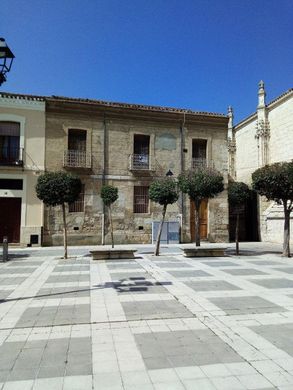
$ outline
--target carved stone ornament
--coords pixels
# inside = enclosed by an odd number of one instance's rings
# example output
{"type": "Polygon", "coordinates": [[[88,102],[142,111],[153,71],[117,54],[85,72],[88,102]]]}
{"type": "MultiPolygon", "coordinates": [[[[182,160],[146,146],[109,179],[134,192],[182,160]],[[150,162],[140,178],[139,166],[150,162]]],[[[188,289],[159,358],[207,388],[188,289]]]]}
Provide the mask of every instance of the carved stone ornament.
{"type": "Polygon", "coordinates": [[[228,142],[228,151],[234,153],[236,152],[236,144],[235,140],[233,140],[229,139],[228,142]]]}
{"type": "Polygon", "coordinates": [[[256,126],[256,132],[255,137],[256,139],[263,138],[269,138],[270,136],[270,127],[268,121],[260,120],[261,121],[257,121],[256,126]]]}

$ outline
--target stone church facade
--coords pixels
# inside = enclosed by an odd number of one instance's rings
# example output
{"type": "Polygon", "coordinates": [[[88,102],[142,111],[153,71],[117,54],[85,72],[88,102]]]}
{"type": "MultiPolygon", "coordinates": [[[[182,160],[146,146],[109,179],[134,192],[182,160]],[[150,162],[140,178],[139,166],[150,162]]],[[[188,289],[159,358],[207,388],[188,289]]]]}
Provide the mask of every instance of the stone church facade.
{"type": "MultiPolygon", "coordinates": [[[[204,224],[202,231],[203,237],[213,242],[228,241],[228,209],[227,196],[228,168],[227,133],[228,117],[221,114],[206,113],[180,109],[118,103],[112,103],[93,100],[56,97],[46,97],[46,108],[45,165],[47,171],[64,170],[77,174],[83,183],[83,190],[78,201],[68,207],[68,235],[70,244],[109,244],[110,238],[107,216],[100,197],[102,184],[110,184],[119,188],[119,199],[113,205],[113,220],[116,243],[152,243],[152,222],[161,220],[161,208],[148,199],[148,189],[152,180],[172,173],[175,178],[183,171],[194,168],[201,164],[213,166],[223,174],[225,182],[225,190],[215,198],[208,201],[202,211],[204,224]]],[[[191,228],[193,215],[188,197],[182,196],[177,203],[169,207],[166,220],[180,222],[180,241],[191,242],[193,233],[191,228]]],[[[58,208],[45,207],[44,218],[43,243],[47,245],[62,244],[62,222],[61,213],[58,208]]]]}
{"type": "MultiPolygon", "coordinates": [[[[251,174],[258,168],[268,164],[285,161],[292,161],[293,157],[293,88],[279,96],[268,104],[266,104],[266,95],[264,83],[260,81],[258,91],[258,104],[256,112],[243,120],[235,126],[233,126],[233,113],[231,108],[229,111],[228,139],[229,159],[229,172],[231,177],[236,180],[251,184],[251,174]]],[[[283,208],[272,202],[267,202],[264,197],[258,199],[259,221],[259,232],[261,240],[281,243],[283,239],[283,208]]]]}

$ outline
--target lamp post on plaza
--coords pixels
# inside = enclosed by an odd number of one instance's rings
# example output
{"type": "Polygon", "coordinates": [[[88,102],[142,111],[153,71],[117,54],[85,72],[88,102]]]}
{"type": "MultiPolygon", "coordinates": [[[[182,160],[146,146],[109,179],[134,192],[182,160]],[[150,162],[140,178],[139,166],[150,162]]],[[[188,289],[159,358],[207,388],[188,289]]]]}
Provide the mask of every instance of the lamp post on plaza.
{"type": "Polygon", "coordinates": [[[6,80],[6,75],[11,69],[12,63],[15,56],[7,45],[4,38],[0,38],[0,87],[6,80]]]}

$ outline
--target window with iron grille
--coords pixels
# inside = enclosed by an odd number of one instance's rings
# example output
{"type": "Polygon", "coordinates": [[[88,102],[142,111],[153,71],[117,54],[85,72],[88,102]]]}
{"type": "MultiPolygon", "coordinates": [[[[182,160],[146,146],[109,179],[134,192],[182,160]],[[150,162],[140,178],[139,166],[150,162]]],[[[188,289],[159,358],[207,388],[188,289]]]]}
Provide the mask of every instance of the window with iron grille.
{"type": "Polygon", "coordinates": [[[20,124],[16,122],[1,121],[0,124],[0,165],[8,165],[12,164],[13,165],[17,163],[20,158],[20,124]]]}
{"type": "Polygon", "coordinates": [[[149,187],[145,186],[134,186],[134,213],[148,213],[149,211],[149,187]]]}
{"type": "Polygon", "coordinates": [[[207,147],[207,140],[203,139],[193,139],[192,142],[192,162],[193,168],[202,167],[206,166],[207,164],[207,155],[206,151],[207,147]]]}
{"type": "Polygon", "coordinates": [[[86,185],[82,184],[82,188],[78,198],[75,202],[69,204],[69,212],[84,212],[84,200],[85,190],[85,186],[86,185]]]}

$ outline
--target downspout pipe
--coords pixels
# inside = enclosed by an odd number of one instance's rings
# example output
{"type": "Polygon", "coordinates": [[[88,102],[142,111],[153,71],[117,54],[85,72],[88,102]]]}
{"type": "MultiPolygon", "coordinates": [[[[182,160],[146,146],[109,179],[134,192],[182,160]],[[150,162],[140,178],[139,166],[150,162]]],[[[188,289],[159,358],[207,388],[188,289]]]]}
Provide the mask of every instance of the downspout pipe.
{"type": "MultiPolygon", "coordinates": [[[[103,161],[102,180],[102,184],[104,187],[106,180],[106,169],[107,151],[107,138],[106,140],[107,134],[106,119],[106,115],[104,111],[103,124],[103,161]]],[[[102,245],[105,245],[105,206],[103,201],[102,218],[102,245]]]]}
{"type": "MultiPolygon", "coordinates": [[[[184,150],[185,139],[184,135],[185,117],[185,113],[183,113],[183,119],[180,126],[180,174],[184,172],[184,150]]],[[[183,240],[183,233],[184,213],[184,197],[182,193],[181,192],[180,199],[180,206],[181,222],[180,241],[182,244],[183,240]]]]}

